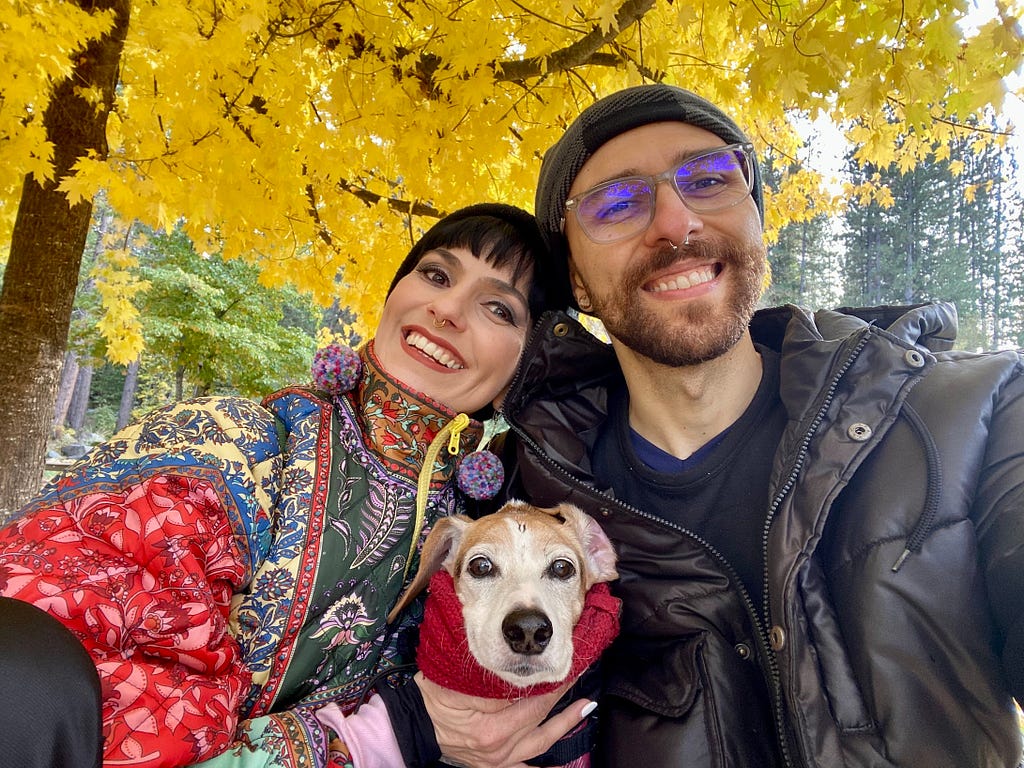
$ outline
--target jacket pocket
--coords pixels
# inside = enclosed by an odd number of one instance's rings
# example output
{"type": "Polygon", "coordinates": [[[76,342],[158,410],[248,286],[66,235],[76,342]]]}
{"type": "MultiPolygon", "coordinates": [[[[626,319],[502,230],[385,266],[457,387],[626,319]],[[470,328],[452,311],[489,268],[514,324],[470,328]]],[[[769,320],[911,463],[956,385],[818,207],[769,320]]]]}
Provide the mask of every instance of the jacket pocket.
{"type": "Polygon", "coordinates": [[[704,636],[697,635],[670,643],[659,643],[657,647],[629,643],[627,648],[614,648],[603,665],[610,673],[606,682],[606,694],[618,697],[660,716],[674,718],[682,717],[692,708],[702,689],[698,669],[698,659],[704,636]]]}
{"type": "Polygon", "coordinates": [[[611,673],[606,682],[606,692],[601,708],[596,768],[675,768],[694,764],[714,768],[778,768],[770,708],[756,664],[737,655],[734,647],[712,632],[702,632],[653,643],[626,642],[626,649],[607,659],[604,667],[611,673]]]}
{"type": "Polygon", "coordinates": [[[842,732],[857,733],[874,730],[875,725],[865,703],[843,640],[838,619],[832,605],[829,591],[824,576],[815,560],[810,559],[801,571],[798,582],[801,602],[809,640],[809,650],[816,663],[824,695],[837,728],[842,732]]]}

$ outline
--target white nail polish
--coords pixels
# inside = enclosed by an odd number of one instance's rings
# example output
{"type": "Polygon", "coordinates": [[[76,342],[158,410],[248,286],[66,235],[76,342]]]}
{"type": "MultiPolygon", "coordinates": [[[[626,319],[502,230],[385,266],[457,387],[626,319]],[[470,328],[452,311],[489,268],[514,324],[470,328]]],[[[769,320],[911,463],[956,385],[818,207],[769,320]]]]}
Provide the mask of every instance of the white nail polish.
{"type": "Polygon", "coordinates": [[[583,708],[581,712],[581,718],[586,718],[597,709],[598,703],[592,701],[583,708]]]}

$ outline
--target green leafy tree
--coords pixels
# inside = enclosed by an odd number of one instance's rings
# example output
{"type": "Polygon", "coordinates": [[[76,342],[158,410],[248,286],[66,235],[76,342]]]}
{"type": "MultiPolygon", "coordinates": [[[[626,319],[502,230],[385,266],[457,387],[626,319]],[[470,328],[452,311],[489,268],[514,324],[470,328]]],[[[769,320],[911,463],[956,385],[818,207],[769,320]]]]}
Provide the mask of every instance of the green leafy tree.
{"type": "Polygon", "coordinates": [[[845,216],[846,232],[845,286],[844,303],[857,304],[910,303],[935,294],[931,291],[940,284],[947,299],[963,300],[969,287],[963,277],[966,260],[950,240],[952,227],[950,221],[955,187],[948,163],[923,163],[903,173],[892,166],[883,169],[850,161],[847,171],[861,183],[886,189],[890,197],[882,202],[851,200],[845,216]]]}
{"type": "Polygon", "coordinates": [[[962,142],[953,148],[950,165],[956,170],[958,185],[963,192],[957,196],[952,218],[954,229],[950,236],[964,255],[963,271],[972,288],[969,299],[964,302],[963,312],[969,324],[975,326],[976,346],[1002,346],[1015,343],[1019,337],[1021,294],[1024,289],[1024,272],[1020,261],[1022,194],[1016,157],[996,147],[975,147],[962,142]]]}
{"type": "MultiPolygon", "coordinates": [[[[286,384],[307,382],[309,360],[320,321],[320,308],[291,288],[269,288],[260,284],[257,269],[238,261],[226,263],[219,257],[199,256],[180,230],[168,235],[155,235],[140,227],[125,227],[101,196],[97,201],[72,318],[69,348],[74,364],[95,369],[87,402],[92,412],[90,424],[100,418],[105,435],[116,420],[130,418],[131,409],[120,415],[122,397],[130,398],[138,413],[197,392],[232,392],[258,397],[286,384]],[[140,289],[138,328],[148,341],[139,376],[138,392],[126,392],[126,376],[140,361],[128,366],[109,363],[108,339],[100,330],[109,311],[99,289],[106,283],[140,289]],[[131,268],[112,270],[108,263],[123,251],[130,253],[131,268]],[[204,354],[202,344],[225,352],[204,354]],[[237,338],[244,341],[245,349],[234,349],[237,338]],[[221,341],[213,338],[219,333],[231,335],[221,341]],[[190,362],[205,355],[212,361],[190,362]]],[[[63,414],[58,415],[57,427],[63,423],[63,414]]],[[[74,377],[66,385],[74,388],[74,377]]]]}
{"type": "Polygon", "coordinates": [[[141,302],[149,364],[170,374],[175,380],[175,397],[228,391],[257,398],[287,384],[308,382],[310,361],[316,344],[312,331],[318,314],[311,302],[290,289],[271,289],[259,284],[257,267],[238,260],[227,261],[216,255],[198,254],[183,231],[177,230],[169,234],[153,234],[143,249],[141,274],[151,286],[141,302]]]}

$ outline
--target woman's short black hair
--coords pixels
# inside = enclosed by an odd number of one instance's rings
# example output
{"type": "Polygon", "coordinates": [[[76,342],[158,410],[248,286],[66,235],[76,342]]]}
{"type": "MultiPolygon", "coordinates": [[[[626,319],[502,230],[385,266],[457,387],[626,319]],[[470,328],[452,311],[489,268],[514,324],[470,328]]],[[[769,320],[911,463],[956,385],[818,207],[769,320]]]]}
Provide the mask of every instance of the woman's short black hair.
{"type": "Polygon", "coordinates": [[[560,274],[545,245],[534,216],[515,206],[497,203],[481,203],[462,208],[440,219],[415,244],[398,269],[387,292],[389,296],[399,281],[413,270],[426,252],[440,248],[465,248],[494,267],[501,269],[511,267],[513,281],[517,281],[532,270],[532,278],[527,296],[531,318],[535,321],[545,310],[566,308],[569,303],[569,283],[567,274],[560,274]]]}

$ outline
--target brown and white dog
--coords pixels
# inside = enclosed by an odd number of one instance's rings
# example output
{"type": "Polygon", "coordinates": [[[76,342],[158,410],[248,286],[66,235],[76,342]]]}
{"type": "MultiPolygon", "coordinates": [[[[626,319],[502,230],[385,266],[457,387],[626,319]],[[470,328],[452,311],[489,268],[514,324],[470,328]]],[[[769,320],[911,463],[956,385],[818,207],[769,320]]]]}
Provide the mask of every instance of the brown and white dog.
{"type": "MultiPolygon", "coordinates": [[[[572,505],[563,504],[553,509],[544,509],[513,500],[494,513],[476,520],[461,515],[442,518],[435,523],[423,546],[419,571],[388,617],[389,622],[416,596],[442,567],[451,576],[462,613],[469,652],[481,667],[512,686],[525,687],[565,680],[574,664],[573,633],[592,585],[617,579],[614,549],[596,521],[572,505]]],[[[433,600],[436,581],[430,586],[433,600]]]]}

